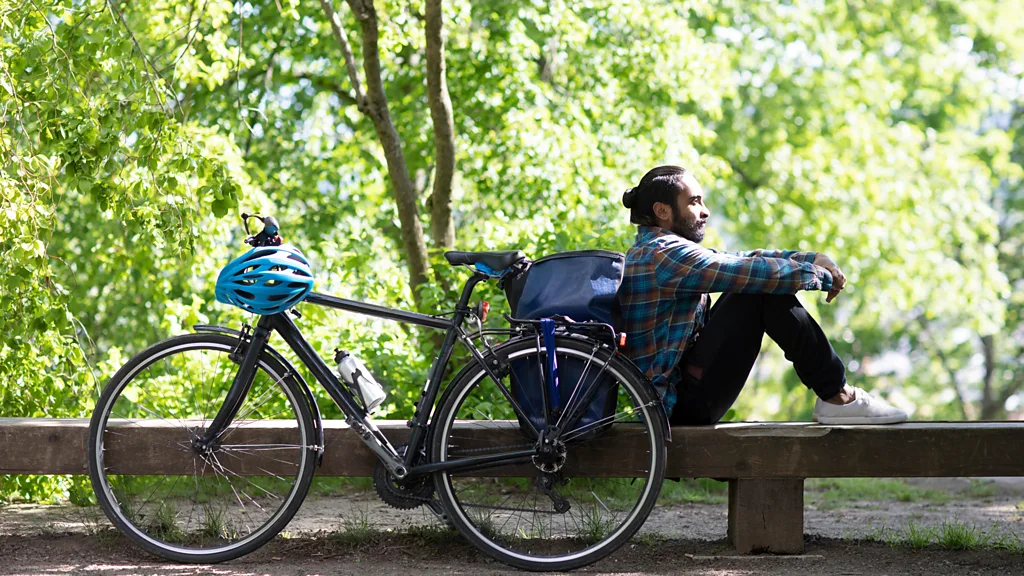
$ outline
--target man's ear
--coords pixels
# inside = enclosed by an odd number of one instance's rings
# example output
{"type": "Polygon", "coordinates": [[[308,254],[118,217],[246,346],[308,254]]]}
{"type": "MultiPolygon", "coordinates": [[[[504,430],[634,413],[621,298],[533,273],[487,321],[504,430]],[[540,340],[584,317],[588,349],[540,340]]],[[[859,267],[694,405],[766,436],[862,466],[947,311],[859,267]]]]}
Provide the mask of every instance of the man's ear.
{"type": "Polygon", "coordinates": [[[655,216],[661,220],[667,221],[671,219],[672,214],[672,210],[667,204],[660,202],[655,202],[652,207],[655,216]]]}

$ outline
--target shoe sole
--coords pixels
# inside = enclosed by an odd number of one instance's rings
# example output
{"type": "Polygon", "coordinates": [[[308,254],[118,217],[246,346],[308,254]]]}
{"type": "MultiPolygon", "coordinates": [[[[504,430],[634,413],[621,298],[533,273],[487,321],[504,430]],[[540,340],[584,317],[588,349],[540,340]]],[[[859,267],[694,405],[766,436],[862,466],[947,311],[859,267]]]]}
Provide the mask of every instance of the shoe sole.
{"type": "Polygon", "coordinates": [[[824,425],[841,425],[886,424],[895,424],[905,422],[908,418],[904,415],[895,415],[886,417],[826,417],[816,418],[817,422],[824,425]]]}

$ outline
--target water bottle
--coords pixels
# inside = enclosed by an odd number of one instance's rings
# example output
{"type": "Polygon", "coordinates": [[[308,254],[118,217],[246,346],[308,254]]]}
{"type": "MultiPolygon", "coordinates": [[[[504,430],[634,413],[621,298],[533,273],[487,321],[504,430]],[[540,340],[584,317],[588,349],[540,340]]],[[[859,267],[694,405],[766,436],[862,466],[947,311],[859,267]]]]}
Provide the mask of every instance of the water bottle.
{"type": "Polygon", "coordinates": [[[346,384],[358,391],[360,397],[368,413],[372,413],[382,402],[386,395],[381,385],[375,380],[370,372],[360,360],[344,351],[338,350],[335,358],[338,363],[339,375],[346,384]]]}

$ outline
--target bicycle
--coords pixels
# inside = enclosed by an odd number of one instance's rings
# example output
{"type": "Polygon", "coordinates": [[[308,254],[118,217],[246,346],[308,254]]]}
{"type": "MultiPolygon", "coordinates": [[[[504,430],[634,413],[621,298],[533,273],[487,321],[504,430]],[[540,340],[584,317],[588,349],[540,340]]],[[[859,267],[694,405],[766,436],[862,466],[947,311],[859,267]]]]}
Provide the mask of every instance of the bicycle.
{"type": "MultiPolygon", "coordinates": [[[[265,288],[281,305],[263,310],[254,327],[195,326],[195,333],[173,337],[149,347],[128,361],[107,383],[90,421],[88,471],[100,506],[115,526],[145,550],[174,562],[207,563],[230,560],[256,550],[280,532],[300,507],[325,452],[320,410],[308,385],[292,364],[268,343],[276,332],[339,407],[348,426],[378,458],[372,474],[377,495],[390,506],[405,509],[426,505],[485,553],[512,566],[533,570],[576,569],[606,556],[628,540],[645,521],[657,499],[665,471],[667,422],[659,398],[646,377],[618,351],[619,336],[610,325],[556,321],[517,320],[506,314],[510,329],[485,329],[486,303],[469,304],[475,285],[521,272],[529,262],[521,252],[447,252],[448,263],[472,269],[451,316],[414,313],[314,292],[302,279],[301,251],[281,248],[278,224],[272,217],[253,216],[263,222],[263,231],[245,239],[254,248],[234,262],[286,262],[239,269],[253,293],[265,288]],[[302,316],[295,307],[300,302],[446,331],[415,408],[406,445],[393,446],[372,420],[357,385],[338,377],[305,339],[290,315],[302,316]],[[609,434],[631,434],[634,449],[599,479],[577,475],[588,457],[600,452],[609,434]],[[459,341],[472,356],[442,391],[443,374],[459,341]],[[286,285],[291,264],[299,281],[286,285]],[[492,346],[489,336],[508,338],[492,346]]],[[[242,214],[247,236],[250,215],[242,214]]]]}

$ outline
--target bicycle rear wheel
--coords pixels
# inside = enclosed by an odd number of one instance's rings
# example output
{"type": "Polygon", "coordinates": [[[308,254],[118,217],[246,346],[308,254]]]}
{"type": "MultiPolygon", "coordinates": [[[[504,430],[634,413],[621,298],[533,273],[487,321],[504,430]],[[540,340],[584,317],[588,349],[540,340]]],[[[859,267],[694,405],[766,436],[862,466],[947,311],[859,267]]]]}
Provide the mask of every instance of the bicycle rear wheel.
{"type": "MultiPolygon", "coordinates": [[[[570,398],[561,412],[568,415],[574,402],[581,402],[584,385],[613,387],[608,397],[602,387],[596,397],[610,398],[615,405],[604,418],[568,425],[552,458],[533,458],[533,462],[462,473],[442,472],[435,474],[436,489],[450,519],[463,535],[483,551],[512,566],[532,570],[569,570],[589,564],[612,552],[628,540],[645,521],[657,499],[666,466],[665,423],[657,396],[641,373],[595,341],[570,337],[557,337],[555,351],[559,373],[579,376],[561,381],[560,386],[574,386],[561,396],[570,398]]],[[[472,364],[455,377],[441,401],[436,415],[431,445],[432,462],[447,462],[465,458],[514,452],[537,447],[537,438],[480,364],[472,364]]],[[[545,372],[516,368],[546,366],[547,350],[529,338],[504,344],[495,350],[498,362],[487,361],[489,366],[501,366],[500,379],[507,389],[544,385],[545,372]]],[[[524,411],[536,414],[540,407],[523,394],[517,395],[524,411]]]]}
{"type": "Polygon", "coordinates": [[[251,552],[276,535],[294,515],[309,488],[316,461],[314,424],[303,390],[286,368],[266,352],[260,355],[254,381],[235,419],[211,447],[201,448],[194,442],[203,435],[224,399],[239,367],[231,355],[239,340],[225,335],[191,334],[162,341],[134,357],[113,376],[99,400],[90,424],[88,459],[90,478],[100,506],[116,527],[149,552],[174,561],[204,563],[226,561],[251,552]]]}

